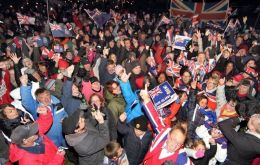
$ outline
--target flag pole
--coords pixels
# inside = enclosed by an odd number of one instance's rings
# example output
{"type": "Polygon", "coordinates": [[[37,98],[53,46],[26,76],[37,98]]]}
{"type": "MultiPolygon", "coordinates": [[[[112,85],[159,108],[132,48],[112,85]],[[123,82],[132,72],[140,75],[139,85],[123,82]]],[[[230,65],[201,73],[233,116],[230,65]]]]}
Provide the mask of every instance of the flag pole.
{"type": "Polygon", "coordinates": [[[255,22],[254,28],[254,30],[259,20],[260,14],[260,13],[259,11],[257,18],[255,22]]]}
{"type": "Polygon", "coordinates": [[[50,24],[49,15],[49,0],[46,0],[47,5],[46,3],[47,14],[47,18],[46,31],[48,35],[49,33],[49,22],[50,24]]]}

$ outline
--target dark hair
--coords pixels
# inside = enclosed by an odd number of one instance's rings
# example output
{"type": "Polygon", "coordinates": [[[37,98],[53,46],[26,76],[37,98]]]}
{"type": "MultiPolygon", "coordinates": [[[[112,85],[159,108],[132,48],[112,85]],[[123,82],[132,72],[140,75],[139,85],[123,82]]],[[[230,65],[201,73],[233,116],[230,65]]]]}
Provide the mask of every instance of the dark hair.
{"type": "Polygon", "coordinates": [[[8,107],[14,108],[16,107],[11,104],[3,104],[1,105],[0,106],[0,114],[3,118],[7,118],[6,114],[4,113],[4,109],[8,107]]]}
{"type": "Polygon", "coordinates": [[[203,94],[201,95],[197,95],[196,100],[198,104],[201,100],[205,99],[208,100],[208,98],[203,94]]]}
{"type": "Polygon", "coordinates": [[[46,88],[40,87],[42,88],[38,88],[35,92],[35,96],[37,97],[38,95],[43,93],[47,91],[48,92],[49,92],[46,88]]]}
{"type": "Polygon", "coordinates": [[[111,141],[113,142],[109,142],[105,147],[104,149],[105,155],[110,159],[114,159],[112,158],[117,157],[119,156],[117,152],[120,147],[121,147],[119,143],[115,142],[111,141]]]}
{"type": "Polygon", "coordinates": [[[94,93],[90,96],[89,101],[89,105],[91,105],[91,99],[95,96],[97,96],[99,99],[101,103],[102,108],[103,107],[105,103],[105,102],[104,98],[100,95],[96,93],[94,93]]]}
{"type": "Polygon", "coordinates": [[[192,146],[193,149],[197,147],[198,145],[202,145],[206,148],[205,142],[201,139],[197,139],[193,141],[192,146]]]}
{"type": "Polygon", "coordinates": [[[119,83],[117,81],[111,80],[109,81],[107,81],[105,85],[106,90],[112,94],[113,94],[113,89],[112,85],[115,84],[117,84],[119,87],[119,83]]]}
{"type": "Polygon", "coordinates": [[[114,61],[110,59],[108,59],[107,62],[107,66],[110,65],[115,65],[114,61]]]}

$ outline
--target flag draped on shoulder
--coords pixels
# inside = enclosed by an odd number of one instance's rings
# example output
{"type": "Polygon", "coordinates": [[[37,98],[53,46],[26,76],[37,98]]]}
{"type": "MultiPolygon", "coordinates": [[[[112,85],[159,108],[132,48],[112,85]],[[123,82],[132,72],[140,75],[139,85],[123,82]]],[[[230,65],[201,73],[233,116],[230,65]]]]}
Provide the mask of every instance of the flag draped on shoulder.
{"type": "Polygon", "coordinates": [[[111,14],[99,11],[98,9],[95,9],[92,11],[85,9],[84,9],[92,20],[94,21],[98,28],[102,28],[105,23],[111,18],[111,14]]]}
{"type": "Polygon", "coordinates": [[[224,21],[226,17],[228,8],[229,8],[229,0],[224,0],[213,2],[204,2],[206,1],[200,2],[185,1],[175,0],[171,0],[170,12],[171,16],[177,15],[181,15],[185,17],[192,18],[192,16],[197,14],[199,19],[200,20],[205,21],[209,20],[220,21],[224,21]]]}
{"type": "Polygon", "coordinates": [[[68,30],[66,26],[63,26],[58,24],[54,24],[50,23],[50,25],[49,23],[50,27],[53,37],[72,37],[72,35],[70,31],[71,30],[68,30]]]}
{"type": "Polygon", "coordinates": [[[16,13],[18,21],[21,26],[22,24],[29,25],[34,25],[35,23],[35,17],[31,17],[24,15],[23,15],[20,13],[16,13]]]}

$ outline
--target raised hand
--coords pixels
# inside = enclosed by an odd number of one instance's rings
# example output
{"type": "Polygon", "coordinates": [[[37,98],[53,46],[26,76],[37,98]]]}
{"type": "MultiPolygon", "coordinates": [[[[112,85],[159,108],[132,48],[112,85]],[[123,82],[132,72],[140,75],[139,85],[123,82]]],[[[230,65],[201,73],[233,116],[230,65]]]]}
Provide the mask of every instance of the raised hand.
{"type": "Polygon", "coordinates": [[[145,89],[141,90],[139,96],[140,94],[140,96],[142,99],[144,103],[148,103],[150,101],[150,97],[148,91],[148,84],[145,84],[145,89]]]}
{"type": "Polygon", "coordinates": [[[12,61],[16,64],[18,64],[18,63],[21,58],[21,57],[18,58],[16,54],[17,53],[11,53],[9,57],[10,57],[12,61]]]}
{"type": "Polygon", "coordinates": [[[75,67],[73,66],[75,65],[72,65],[70,66],[66,69],[68,74],[68,77],[71,77],[75,67]]]}
{"type": "Polygon", "coordinates": [[[22,86],[27,86],[28,82],[28,76],[26,73],[24,76],[23,74],[20,78],[20,81],[22,86]]]}
{"type": "Polygon", "coordinates": [[[201,38],[201,34],[200,30],[197,30],[196,34],[198,35],[195,35],[199,38],[201,38]]]}
{"type": "Polygon", "coordinates": [[[127,74],[126,73],[125,69],[120,78],[122,82],[123,81],[125,83],[128,81],[130,76],[131,76],[131,72],[127,74]]]}
{"type": "Polygon", "coordinates": [[[127,118],[127,114],[125,112],[123,113],[119,116],[119,120],[122,122],[124,122],[127,118]]]}
{"type": "Polygon", "coordinates": [[[98,110],[94,113],[93,114],[94,118],[97,120],[99,124],[103,124],[104,122],[104,116],[103,118],[104,115],[98,110]]]}

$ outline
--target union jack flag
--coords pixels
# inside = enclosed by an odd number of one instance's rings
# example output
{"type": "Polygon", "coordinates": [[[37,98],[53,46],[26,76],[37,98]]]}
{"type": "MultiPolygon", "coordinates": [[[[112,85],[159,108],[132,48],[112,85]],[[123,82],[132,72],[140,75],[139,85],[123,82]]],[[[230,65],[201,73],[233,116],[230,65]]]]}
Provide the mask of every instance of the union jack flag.
{"type": "Polygon", "coordinates": [[[50,27],[53,37],[72,37],[72,36],[71,32],[66,28],[68,27],[64,27],[60,25],[56,24],[54,24],[50,23],[50,25],[49,23],[50,27]]]}
{"type": "Polygon", "coordinates": [[[97,9],[95,9],[92,11],[84,9],[92,20],[94,21],[98,28],[102,28],[105,23],[111,18],[111,14],[110,14],[103,12],[102,12],[97,9]]]}
{"type": "Polygon", "coordinates": [[[149,93],[152,99],[153,99],[159,95],[163,93],[159,86],[158,86],[153,89],[149,91],[149,93]]]}
{"type": "Polygon", "coordinates": [[[227,13],[227,9],[229,8],[229,1],[227,0],[222,0],[218,2],[195,2],[187,1],[173,0],[171,1],[170,12],[171,16],[182,15],[185,17],[192,18],[192,16],[198,14],[199,16],[199,20],[203,20],[204,21],[209,20],[224,21],[226,17],[227,13]]]}
{"type": "Polygon", "coordinates": [[[29,25],[29,24],[34,25],[35,23],[35,18],[34,17],[30,17],[25,15],[19,14],[21,13],[16,13],[18,21],[20,25],[24,24],[29,25]]]}

